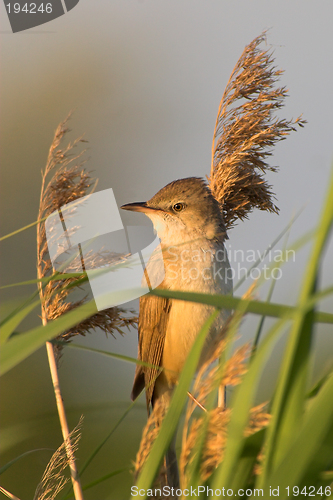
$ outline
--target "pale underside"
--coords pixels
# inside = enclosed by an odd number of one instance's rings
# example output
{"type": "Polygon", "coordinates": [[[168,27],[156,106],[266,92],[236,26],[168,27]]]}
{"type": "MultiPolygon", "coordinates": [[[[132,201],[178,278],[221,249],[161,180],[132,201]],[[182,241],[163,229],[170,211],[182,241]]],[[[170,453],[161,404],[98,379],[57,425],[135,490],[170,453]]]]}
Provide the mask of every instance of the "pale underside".
{"type": "MultiPolygon", "coordinates": [[[[178,379],[188,354],[198,333],[214,309],[210,306],[189,302],[146,295],[140,298],[140,308],[138,334],[139,338],[139,349],[138,358],[145,362],[155,366],[155,368],[137,366],[132,393],[132,398],[136,398],[146,386],[147,407],[153,401],[154,397],[158,397],[167,391],[171,391],[178,379]]],[[[217,294],[227,294],[232,293],[232,282],[228,258],[222,239],[216,239],[198,238],[198,234],[190,241],[173,240],[174,244],[168,247],[163,246],[163,264],[160,260],[152,258],[148,264],[147,269],[149,276],[160,275],[164,263],[165,278],[158,288],[162,289],[217,294]]],[[[205,358],[206,353],[212,339],[218,335],[231,312],[223,309],[209,332],[201,357],[201,363],[205,358]]]]}

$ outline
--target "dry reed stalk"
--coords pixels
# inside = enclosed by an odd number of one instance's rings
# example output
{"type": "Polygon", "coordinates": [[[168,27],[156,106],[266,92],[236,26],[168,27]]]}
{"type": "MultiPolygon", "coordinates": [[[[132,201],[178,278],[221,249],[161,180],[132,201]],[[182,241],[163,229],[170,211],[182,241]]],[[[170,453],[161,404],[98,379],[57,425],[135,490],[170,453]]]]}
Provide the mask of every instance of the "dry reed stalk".
{"type": "MultiPolygon", "coordinates": [[[[246,371],[246,367],[245,360],[249,352],[249,343],[238,349],[226,363],[222,378],[221,375],[220,366],[217,364],[211,365],[220,357],[226,346],[226,341],[222,338],[216,345],[210,356],[198,372],[193,387],[193,393],[196,399],[205,407],[206,402],[209,395],[222,384],[225,386],[233,386],[237,385],[241,382],[242,376],[246,371]]],[[[205,411],[205,417],[195,418],[194,413],[197,407],[194,401],[189,401],[186,409],[179,466],[182,486],[187,484],[187,476],[186,471],[193,458],[192,453],[197,442],[199,434],[203,427],[204,419],[208,418],[209,422],[207,432],[211,424],[212,415],[220,415],[221,420],[221,424],[228,422],[230,417],[230,410],[219,407],[212,411],[205,411]]],[[[224,446],[225,438],[225,429],[223,425],[216,429],[215,439],[219,449],[224,446]]],[[[207,442],[207,435],[204,440],[207,442]]]]}
{"type": "MultiPolygon", "coordinates": [[[[166,413],[166,409],[161,400],[157,400],[144,428],[139,448],[134,465],[134,478],[137,479],[148,457],[152,447],[157,437],[166,413]]],[[[157,476],[152,487],[155,494],[152,498],[155,500],[163,500],[170,497],[163,492],[163,487],[168,485],[166,464],[164,459],[157,476]],[[160,490],[161,494],[158,494],[160,490]]]]}
{"type": "Polygon", "coordinates": [[[134,469],[134,474],[135,478],[137,478],[143,467],[149,455],[151,449],[158,435],[159,430],[166,413],[165,407],[162,403],[161,400],[157,400],[154,406],[153,410],[148,418],[146,425],[143,431],[139,449],[137,454],[134,469]]]}
{"type": "MultiPolygon", "coordinates": [[[[182,447],[180,458],[180,472],[182,488],[187,488],[189,479],[187,471],[194,458],[196,451],[196,445],[200,438],[200,434],[206,425],[200,470],[201,481],[206,481],[223,459],[225,446],[227,438],[227,428],[231,415],[231,409],[218,407],[210,411],[206,411],[204,416],[197,417],[193,415],[196,404],[188,403],[183,431],[182,447]]],[[[227,386],[235,386],[241,383],[242,377],[247,370],[245,361],[250,351],[250,345],[246,344],[237,350],[231,358],[227,361],[222,379],[222,383],[227,386]]],[[[218,387],[221,377],[218,366],[212,366],[208,372],[204,369],[199,372],[196,378],[194,392],[197,399],[204,405],[209,394],[218,387]]],[[[249,421],[245,433],[246,437],[268,425],[270,417],[265,411],[265,403],[250,409],[249,421]]],[[[216,354],[220,354],[223,347],[224,341],[219,342],[223,346],[216,350],[216,354]]],[[[209,362],[213,362],[213,356],[209,362]]]]}
{"type": "MultiPolygon", "coordinates": [[[[194,410],[199,406],[197,401],[204,406],[209,394],[218,387],[221,380],[218,365],[211,366],[213,362],[218,358],[225,347],[225,340],[222,339],[216,346],[211,356],[199,371],[196,377],[193,389],[194,397],[189,400],[186,412],[183,430],[182,448],[180,458],[181,488],[186,488],[188,481],[186,471],[193,458],[193,452],[204,423],[204,417],[197,418],[193,417],[194,410]]],[[[204,414],[209,419],[203,452],[203,458],[201,466],[201,479],[207,479],[223,459],[223,453],[226,440],[226,432],[231,414],[230,409],[217,408],[204,414]]],[[[137,478],[145,463],[153,446],[166,413],[165,408],[157,402],[148,420],[143,432],[139,450],[137,454],[135,465],[135,478],[137,478]]],[[[245,361],[250,351],[250,347],[247,343],[236,351],[226,364],[222,381],[225,385],[236,386],[241,382],[242,376],[246,371],[245,361]]],[[[251,410],[248,426],[246,430],[246,435],[251,434],[268,424],[269,416],[263,410],[263,404],[251,410]]],[[[155,483],[160,486],[166,483],[163,467],[155,483]]]]}
{"type": "Polygon", "coordinates": [[[20,500],[19,498],[14,495],[4,488],[0,486],[0,492],[4,494],[6,496],[11,500],[20,500]]]}
{"type": "Polygon", "coordinates": [[[72,454],[72,458],[74,461],[74,453],[78,447],[78,443],[81,437],[81,429],[83,418],[82,415],[78,424],[69,435],[67,439],[56,451],[52,456],[45,470],[41,480],[37,487],[33,500],[54,500],[69,480],[62,474],[67,467],[69,462],[68,453],[72,454]]]}
{"type": "MultiPolygon", "coordinates": [[[[89,189],[94,185],[90,175],[83,168],[85,161],[81,159],[85,151],[79,151],[76,155],[72,152],[81,142],[85,142],[81,137],[63,148],[61,144],[64,137],[69,130],[67,124],[70,114],[57,128],[49,153],[45,169],[42,173],[42,184],[38,220],[43,220],[52,213],[60,210],[62,206],[79,199],[87,194],[89,189]]],[[[57,318],[82,304],[86,298],[74,301],[69,300],[69,295],[73,289],[67,289],[66,286],[72,284],[82,276],[56,281],[50,281],[45,285],[39,282],[39,291],[41,302],[41,317],[44,325],[49,321],[57,318]]],[[[63,401],[60,389],[57,365],[57,361],[60,356],[62,347],[47,341],[46,346],[52,380],[63,437],[68,454],[68,461],[71,472],[73,487],[76,500],[82,500],[83,496],[76,465],[69,438],[69,430],[63,401]]],[[[124,308],[115,307],[98,312],[56,338],[66,343],[75,335],[84,335],[92,329],[99,328],[106,333],[113,334],[114,330],[122,333],[121,328],[138,324],[136,316],[126,317],[124,308]]],[[[45,225],[42,221],[37,227],[37,274],[39,279],[53,276],[54,272],[48,251],[45,225]]],[[[102,252],[97,253],[91,252],[86,255],[84,263],[88,267],[100,267],[106,264],[114,263],[117,259],[112,252],[102,252]]],[[[81,261],[81,256],[77,255],[67,265],[62,272],[82,272],[81,261]]]]}
{"type": "MultiPolygon", "coordinates": [[[[74,156],[73,150],[82,142],[87,142],[80,138],[62,148],[61,144],[65,136],[69,131],[67,124],[70,114],[57,128],[49,153],[45,169],[42,173],[42,184],[38,220],[42,220],[68,203],[78,200],[93,190],[96,184],[83,167],[86,161],[81,158],[85,150],[80,151],[74,156]]],[[[136,326],[137,318],[131,310],[131,317],[125,316],[126,310],[118,307],[114,307],[98,312],[61,335],[57,340],[66,341],[79,334],[84,336],[92,330],[99,329],[112,335],[115,330],[119,333],[123,333],[121,329],[125,327],[136,326]]],[[[74,301],[67,300],[73,289],[64,288],[80,279],[84,275],[57,281],[50,281],[45,287],[40,283],[39,288],[42,301],[42,319],[44,323],[57,318],[82,304],[86,298],[74,301]]],[[[48,243],[46,237],[45,223],[43,222],[37,225],[37,268],[38,278],[50,277],[54,272],[48,252],[48,243]]],[[[96,252],[91,251],[84,257],[84,267],[90,269],[121,262],[118,254],[103,250],[96,252]]],[[[82,263],[81,256],[79,253],[66,263],[63,272],[67,273],[82,272],[82,263]]],[[[54,346],[58,359],[62,348],[59,344],[54,346]]]]}
{"type": "Polygon", "coordinates": [[[274,195],[264,176],[266,171],[277,171],[277,167],[268,165],[267,158],[272,155],[272,147],[278,142],[286,138],[289,133],[296,130],[295,125],[302,126],[307,122],[300,117],[295,120],[280,119],[274,115],[276,111],[284,106],[284,101],[287,96],[287,89],[283,87],[274,88],[283,71],[275,69],[273,56],[271,50],[260,50],[259,45],[266,40],[266,31],[259,35],[244,50],[233,70],[224,92],[219,107],[212,142],[212,154],[210,178],[209,177],[211,191],[220,204],[226,228],[232,227],[238,219],[243,220],[255,208],[277,213],[279,209],[273,202],[274,195]]]}
{"type": "MultiPolygon", "coordinates": [[[[192,393],[188,393],[189,399],[185,415],[181,453],[179,462],[181,484],[184,489],[186,483],[185,478],[185,470],[191,459],[191,452],[197,442],[198,432],[202,429],[203,419],[191,419],[196,408],[199,408],[207,414],[205,404],[209,395],[222,384],[224,386],[234,386],[239,384],[246,369],[245,361],[250,351],[250,344],[245,345],[238,349],[226,363],[222,375],[219,364],[213,365],[221,356],[226,347],[226,336],[231,324],[236,328],[244,317],[243,313],[234,312],[227,320],[219,336],[211,346],[206,359],[198,371],[193,386],[192,393]]],[[[161,403],[157,402],[144,428],[135,464],[135,479],[141,471],[147,459],[165,416],[166,410],[161,403]]],[[[250,299],[258,282],[254,282],[243,296],[244,299],[250,299]]],[[[163,467],[156,482],[163,485],[164,473],[163,467]]],[[[222,443],[224,443],[224,430],[218,430],[222,437],[222,443]]],[[[222,416],[230,415],[228,409],[222,416]]],[[[218,407],[216,411],[221,412],[222,408],[218,407]]]]}
{"type": "MultiPolygon", "coordinates": [[[[231,414],[230,410],[220,405],[216,409],[209,411],[205,408],[208,398],[218,387],[235,386],[241,383],[243,375],[247,372],[247,361],[251,348],[249,343],[242,346],[225,362],[222,373],[220,364],[216,363],[221,357],[227,346],[226,336],[229,329],[237,330],[244,317],[243,313],[236,311],[228,319],[219,337],[212,346],[206,360],[197,373],[193,386],[193,400],[188,402],[184,421],[181,452],[179,464],[181,483],[184,489],[188,483],[188,476],[187,472],[189,464],[193,461],[200,433],[206,427],[206,432],[202,454],[201,471],[201,480],[207,479],[222,460],[226,439],[227,426],[229,422],[231,414]],[[205,416],[197,418],[193,413],[199,407],[204,406],[205,416]],[[200,404],[196,404],[196,399],[200,404]]],[[[248,429],[254,429],[264,423],[264,416],[268,418],[266,414],[259,414],[256,409],[251,409],[248,429]]],[[[254,282],[243,296],[244,299],[251,299],[258,282],[254,282]]]]}

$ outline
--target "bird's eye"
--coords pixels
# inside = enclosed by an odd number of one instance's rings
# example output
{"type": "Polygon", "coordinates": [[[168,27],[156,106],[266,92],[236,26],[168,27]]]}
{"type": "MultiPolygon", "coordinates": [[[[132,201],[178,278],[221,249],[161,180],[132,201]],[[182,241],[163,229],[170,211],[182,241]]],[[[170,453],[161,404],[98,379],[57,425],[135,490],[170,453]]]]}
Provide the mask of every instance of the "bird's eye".
{"type": "Polygon", "coordinates": [[[177,203],[173,206],[173,210],[176,212],[179,212],[183,210],[185,206],[185,205],[181,203],[177,203]]]}

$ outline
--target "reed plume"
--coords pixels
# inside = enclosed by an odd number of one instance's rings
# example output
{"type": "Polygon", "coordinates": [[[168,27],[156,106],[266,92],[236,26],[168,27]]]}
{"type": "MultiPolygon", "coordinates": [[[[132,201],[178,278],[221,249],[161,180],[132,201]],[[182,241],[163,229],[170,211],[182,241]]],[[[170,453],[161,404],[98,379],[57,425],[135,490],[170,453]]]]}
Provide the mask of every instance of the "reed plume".
{"type": "MultiPolygon", "coordinates": [[[[81,437],[81,430],[83,419],[82,415],[79,422],[69,435],[67,439],[56,451],[52,456],[45,470],[41,480],[37,487],[33,500],[54,500],[69,480],[63,474],[69,463],[68,455],[73,453],[77,450],[79,441],[81,437]]],[[[71,459],[74,459],[73,454],[71,459]]]]}
{"type": "Polygon", "coordinates": [[[267,39],[265,31],[246,46],[231,74],[220,103],[213,135],[211,167],[209,182],[212,193],[219,202],[226,228],[232,227],[238,219],[244,220],[254,208],[271,212],[278,213],[279,209],[274,202],[274,194],[264,177],[266,171],[276,172],[279,167],[269,165],[268,160],[276,143],[286,138],[291,132],[296,130],[296,125],[302,126],[307,122],[299,117],[295,120],[280,119],[275,115],[276,111],[283,107],[287,92],[286,87],[275,87],[283,71],[276,69],[271,50],[261,50],[259,46],[267,39]]]}
{"type": "MultiPolygon", "coordinates": [[[[200,469],[200,478],[203,483],[208,479],[224,458],[224,451],[227,439],[228,426],[232,413],[230,408],[217,407],[198,416],[194,402],[189,401],[186,411],[180,459],[180,470],[182,489],[189,486],[189,472],[192,463],[198,451],[196,447],[204,428],[205,434],[201,452],[200,469]]],[[[220,375],[220,366],[211,364],[222,354],[225,347],[225,341],[221,340],[217,347],[215,352],[207,361],[198,373],[195,382],[193,392],[195,398],[204,407],[209,396],[219,383],[230,387],[239,385],[247,369],[246,359],[250,350],[250,345],[246,344],[235,351],[233,355],[226,363],[222,379],[220,375]]],[[[248,425],[245,431],[245,435],[251,435],[269,424],[270,415],[266,412],[266,404],[262,404],[250,409],[248,425]]]]}
{"type": "MultiPolygon", "coordinates": [[[[41,302],[42,321],[44,325],[49,321],[54,320],[67,312],[76,308],[85,302],[86,297],[73,300],[70,296],[74,289],[73,285],[84,277],[83,271],[87,268],[94,268],[120,261],[119,257],[110,251],[88,252],[83,262],[81,250],[75,255],[70,257],[62,269],[62,273],[76,273],[76,276],[67,277],[62,280],[46,280],[57,273],[53,268],[48,247],[50,243],[46,237],[45,219],[51,214],[58,211],[61,219],[61,208],[69,203],[80,199],[94,189],[95,184],[90,175],[84,168],[85,160],[83,156],[86,149],[81,149],[75,154],[76,149],[80,144],[86,142],[81,137],[63,148],[62,142],[69,129],[67,125],[69,115],[57,128],[49,152],[45,169],[42,173],[42,184],[38,217],[40,222],[37,226],[37,273],[39,280],[39,291],[41,302]]],[[[62,347],[59,343],[47,342],[46,347],[63,439],[66,444],[67,462],[70,468],[74,493],[76,500],[83,500],[83,496],[73,451],[69,437],[69,430],[63,400],[60,389],[57,363],[62,347]]],[[[137,317],[131,310],[129,317],[123,308],[113,307],[99,312],[70,329],[61,334],[55,341],[67,342],[75,335],[85,335],[92,330],[98,329],[113,335],[115,331],[122,333],[122,327],[137,326],[137,317]]]]}
{"type": "MultiPolygon", "coordinates": [[[[274,59],[271,50],[263,50],[259,47],[266,39],[266,31],[246,46],[230,76],[219,106],[213,137],[211,167],[209,185],[212,193],[219,203],[226,228],[232,228],[238,219],[244,220],[254,208],[278,213],[279,209],[275,203],[272,188],[265,179],[265,172],[276,172],[279,167],[268,164],[274,145],[288,136],[298,126],[303,127],[306,121],[299,117],[295,120],[280,118],[276,114],[284,105],[288,89],[276,85],[283,72],[274,66],[274,59]]],[[[226,347],[226,339],[231,321],[240,321],[236,312],[226,324],[219,340],[213,348],[210,356],[198,372],[186,410],[180,459],[180,472],[182,489],[189,487],[191,465],[200,451],[200,480],[202,485],[223,460],[229,422],[232,414],[230,408],[219,407],[211,409],[204,408],[210,395],[220,387],[239,385],[247,368],[247,359],[250,348],[246,345],[237,350],[233,356],[223,365],[214,364],[221,356],[226,347]],[[197,442],[202,442],[201,450],[197,449],[197,442]],[[198,417],[199,407],[203,413],[198,417]],[[224,371],[221,375],[221,365],[224,371]]],[[[136,474],[141,470],[156,438],[163,418],[160,407],[155,409],[150,417],[144,431],[135,466],[136,474]]],[[[251,409],[245,434],[247,436],[257,432],[268,425],[270,418],[264,403],[251,409]]],[[[262,452],[259,452],[251,475],[258,473],[262,452]]]]}
{"type": "MultiPolygon", "coordinates": [[[[211,410],[205,409],[209,398],[221,386],[238,386],[247,370],[247,361],[251,348],[249,343],[241,346],[225,363],[221,374],[221,367],[217,362],[225,351],[229,341],[229,333],[237,330],[244,317],[243,313],[236,311],[229,318],[224,326],[220,336],[215,340],[205,361],[197,372],[187,405],[183,429],[179,464],[181,485],[182,490],[189,487],[189,472],[192,463],[198,451],[196,446],[200,439],[201,433],[206,431],[201,452],[200,471],[201,485],[205,482],[223,460],[225,446],[227,438],[227,428],[232,414],[229,408],[218,407],[211,410]]],[[[163,405],[156,404],[143,431],[140,447],[136,457],[135,467],[135,479],[139,475],[147,459],[161,427],[166,411],[163,405]]],[[[271,416],[266,412],[266,404],[262,404],[251,409],[245,435],[250,435],[267,426],[271,416]]],[[[160,488],[166,483],[163,465],[155,482],[155,487],[160,488]]],[[[242,298],[251,300],[256,285],[255,281],[242,298]]],[[[261,456],[260,452],[253,473],[256,473],[261,456]]]]}
{"type": "MultiPolygon", "coordinates": [[[[250,350],[249,343],[238,349],[226,363],[224,373],[221,381],[219,366],[215,362],[221,355],[227,343],[222,338],[216,345],[211,355],[200,369],[195,379],[193,391],[188,401],[185,418],[179,464],[181,484],[182,489],[189,487],[189,480],[188,471],[197,451],[196,446],[204,426],[205,419],[208,419],[207,431],[205,436],[200,467],[200,477],[203,485],[223,459],[225,446],[227,438],[227,429],[231,416],[231,410],[218,407],[207,412],[205,406],[208,396],[217,388],[220,383],[230,386],[235,386],[241,383],[242,377],[247,371],[246,359],[250,350]],[[199,401],[199,408],[203,408],[205,415],[198,416],[195,411],[198,407],[199,401]]],[[[163,420],[165,416],[165,410],[162,406],[157,404],[149,417],[143,432],[141,441],[135,464],[135,478],[139,475],[148,457],[152,447],[157,437],[163,420]]],[[[250,409],[249,420],[245,433],[250,435],[267,426],[269,422],[270,416],[266,410],[266,404],[262,404],[250,409]]],[[[165,480],[163,466],[155,483],[159,487],[163,486],[165,480]]]]}
{"type": "MultiPolygon", "coordinates": [[[[57,128],[49,153],[45,169],[42,173],[42,184],[38,220],[43,220],[56,211],[60,211],[61,207],[71,202],[78,200],[93,190],[96,184],[84,167],[86,161],[83,156],[86,150],[82,149],[76,152],[79,145],[86,142],[82,137],[62,148],[63,139],[69,131],[68,125],[69,115],[57,128]]],[[[84,274],[74,277],[70,277],[63,280],[50,281],[44,286],[40,283],[39,288],[42,306],[42,319],[44,323],[57,318],[84,303],[86,297],[76,300],[70,300],[70,295],[76,287],[68,287],[83,278],[84,274]]],[[[124,308],[114,307],[99,312],[67,331],[62,333],[57,339],[66,342],[76,335],[85,335],[93,330],[99,329],[108,334],[114,335],[114,332],[123,333],[122,328],[136,326],[137,320],[136,314],[131,310],[129,314],[124,308]]],[[[39,279],[50,277],[54,272],[48,250],[45,225],[42,221],[37,227],[37,271],[39,279]]],[[[109,251],[102,251],[97,252],[91,251],[85,255],[84,268],[97,268],[119,261],[119,256],[109,251]]],[[[63,269],[63,273],[82,273],[82,259],[80,253],[71,256],[63,269]]],[[[53,344],[58,358],[62,348],[60,344],[53,344]]]]}
{"type": "MultiPolygon", "coordinates": [[[[220,387],[234,387],[240,384],[244,375],[247,371],[247,361],[251,348],[250,343],[245,344],[236,350],[232,356],[221,366],[216,360],[221,360],[221,356],[226,354],[227,347],[244,318],[244,314],[236,310],[228,319],[219,337],[212,346],[209,355],[197,373],[192,390],[192,397],[188,402],[185,415],[180,456],[180,474],[182,489],[189,486],[189,473],[193,460],[198,452],[197,445],[203,432],[205,433],[201,452],[200,469],[200,478],[203,484],[211,475],[217,467],[223,461],[225,445],[227,440],[227,428],[232,414],[231,409],[219,406],[213,409],[206,409],[210,396],[220,387]],[[197,411],[198,407],[203,409],[204,413],[198,415],[197,411]]],[[[259,430],[267,425],[270,417],[265,410],[265,404],[250,409],[248,425],[245,434],[249,435],[259,430]]],[[[252,299],[257,282],[254,282],[242,297],[246,300],[252,299]]]]}

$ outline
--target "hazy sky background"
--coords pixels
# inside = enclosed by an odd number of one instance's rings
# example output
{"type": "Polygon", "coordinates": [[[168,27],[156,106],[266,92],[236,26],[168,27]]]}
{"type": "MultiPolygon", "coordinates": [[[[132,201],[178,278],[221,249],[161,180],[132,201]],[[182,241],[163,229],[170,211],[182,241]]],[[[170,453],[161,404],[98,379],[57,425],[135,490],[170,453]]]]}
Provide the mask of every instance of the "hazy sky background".
{"type": "MultiPolygon", "coordinates": [[[[52,22],[24,32],[12,34],[4,5],[0,5],[1,81],[1,235],[35,221],[38,209],[41,175],[55,128],[71,109],[75,110],[71,120],[72,138],[84,134],[89,143],[89,168],[99,180],[98,190],[113,188],[118,204],[146,200],[167,183],[177,178],[209,175],[211,142],[219,102],[231,72],[246,44],[268,28],[267,47],[273,48],[277,66],[285,70],[280,82],[290,90],[282,116],[294,119],[302,113],[308,124],[277,146],[271,163],[281,167],[278,173],[269,175],[281,211],[279,216],[258,211],[229,232],[229,249],[264,251],[300,208],[305,208],[290,232],[290,243],[315,226],[323,203],[332,164],[332,29],[333,5],[331,1],[266,1],[128,0],[81,0],[73,10],[52,22]]],[[[60,441],[45,354],[43,349],[3,377],[1,383],[3,398],[3,426],[6,430],[4,461],[34,447],[58,446],[60,441]]],[[[103,419],[96,442],[104,437],[113,425],[119,410],[128,404],[134,367],[108,359],[68,349],[63,357],[61,371],[65,402],[70,411],[70,422],[73,426],[82,412],[86,415],[85,429],[93,429],[97,418],[103,419]]],[[[2,243],[2,284],[35,278],[35,233],[33,229],[2,243]]],[[[277,284],[272,300],[293,304],[296,300],[309,250],[309,245],[283,268],[283,278],[277,284]]],[[[33,484],[38,484],[47,456],[23,461],[4,476],[4,486],[20,497],[31,497],[32,486],[22,477],[19,485],[13,486],[19,470],[24,466],[33,484]]],[[[99,333],[83,340],[83,344],[136,356],[136,332],[122,338],[106,339],[99,333]]],[[[317,343],[321,357],[316,360],[316,373],[321,374],[332,361],[332,329],[326,326],[319,329],[317,343]]],[[[333,283],[332,242],[326,251],[321,287],[333,283]]],[[[103,493],[103,498],[126,498],[121,481],[112,480],[110,497],[103,493]]],[[[252,337],[259,318],[248,318],[243,327],[243,340],[252,337]]],[[[116,457],[113,468],[128,464],[128,456],[122,459],[121,445],[110,444],[116,457]]],[[[124,224],[146,223],[138,214],[123,213],[124,224]]],[[[2,297],[14,300],[27,291],[14,289],[2,297]]],[[[282,346],[278,346],[270,364],[275,369],[282,346]]],[[[132,459],[140,436],[138,431],[133,438],[132,459]]],[[[332,300],[322,302],[322,310],[332,310],[332,300]]],[[[112,466],[104,463],[99,472],[112,471],[112,466]]],[[[82,437],[82,454],[90,449],[82,437]]],[[[260,298],[264,299],[268,290],[260,289],[260,298]]],[[[140,406],[140,420],[144,422],[144,409],[140,406]]],[[[131,428],[127,421],[124,430],[127,436],[131,428]]],[[[96,490],[85,498],[96,499],[96,490]]]]}

